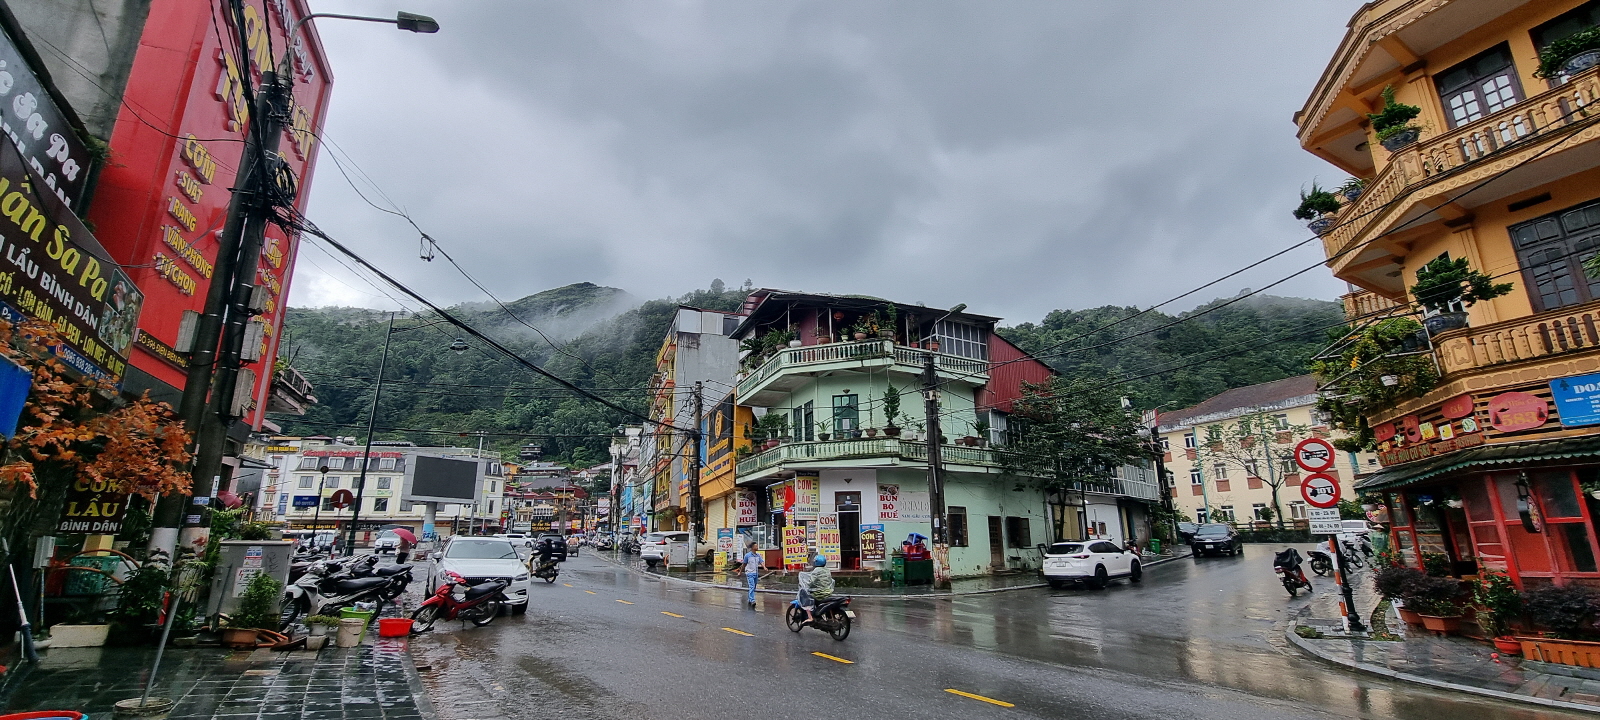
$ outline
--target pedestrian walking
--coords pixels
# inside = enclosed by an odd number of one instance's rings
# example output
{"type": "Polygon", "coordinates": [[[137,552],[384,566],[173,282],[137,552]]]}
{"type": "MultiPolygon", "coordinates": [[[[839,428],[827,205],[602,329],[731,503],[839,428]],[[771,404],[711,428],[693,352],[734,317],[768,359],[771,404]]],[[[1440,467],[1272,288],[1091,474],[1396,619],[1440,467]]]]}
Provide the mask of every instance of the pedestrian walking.
{"type": "Polygon", "coordinates": [[[764,564],[761,556],[756,550],[755,542],[749,542],[743,557],[744,572],[748,589],[747,602],[750,606],[756,605],[756,589],[761,570],[764,564]]]}
{"type": "Polygon", "coordinates": [[[399,535],[399,539],[396,556],[395,564],[405,564],[409,557],[410,552],[412,548],[412,543],[403,535],[399,535]]]}

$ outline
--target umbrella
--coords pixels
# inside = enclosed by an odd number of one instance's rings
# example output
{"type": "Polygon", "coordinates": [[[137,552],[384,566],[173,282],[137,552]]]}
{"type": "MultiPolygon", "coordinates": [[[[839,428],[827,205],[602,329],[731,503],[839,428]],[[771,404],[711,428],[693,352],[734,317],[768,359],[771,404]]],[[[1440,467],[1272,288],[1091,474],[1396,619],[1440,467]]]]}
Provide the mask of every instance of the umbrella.
{"type": "Polygon", "coordinates": [[[402,528],[395,528],[390,531],[392,532],[407,542],[414,544],[418,541],[413,532],[408,529],[402,528]]]}
{"type": "Polygon", "coordinates": [[[237,495],[228,491],[223,491],[218,493],[217,497],[226,508],[233,509],[238,507],[243,504],[243,500],[237,495]]]}

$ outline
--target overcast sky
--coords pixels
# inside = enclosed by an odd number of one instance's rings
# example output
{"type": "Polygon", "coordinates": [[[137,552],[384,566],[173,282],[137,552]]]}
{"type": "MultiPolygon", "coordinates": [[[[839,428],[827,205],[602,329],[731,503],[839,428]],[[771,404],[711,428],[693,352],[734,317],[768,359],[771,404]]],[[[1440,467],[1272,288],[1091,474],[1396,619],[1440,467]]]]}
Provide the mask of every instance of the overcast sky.
{"type": "MultiPolygon", "coordinates": [[[[446,303],[486,300],[442,260],[420,261],[417,234],[401,219],[376,211],[355,194],[327,153],[337,152],[363,173],[492,291],[507,300],[580,280],[619,287],[642,298],[666,297],[709,285],[712,279],[807,291],[868,294],[940,307],[962,302],[1012,323],[1038,319],[1053,308],[1153,304],[1308,237],[1291,213],[1303,184],[1338,184],[1344,175],[1298,148],[1290,115],[1300,108],[1360,3],[1355,0],[950,2],[606,0],[468,2],[312,0],[315,11],[390,15],[399,8],[435,16],[444,28],[436,35],[413,35],[362,22],[317,21],[336,77],[323,148],[308,213],[323,229],[433,299],[446,303]]],[[[294,305],[394,306],[319,250],[303,246],[291,293],[294,305]]],[[[1269,282],[1322,259],[1316,243],[1173,307],[1182,308],[1269,282]]],[[[1344,287],[1320,267],[1271,292],[1333,299],[1344,287]]]]}

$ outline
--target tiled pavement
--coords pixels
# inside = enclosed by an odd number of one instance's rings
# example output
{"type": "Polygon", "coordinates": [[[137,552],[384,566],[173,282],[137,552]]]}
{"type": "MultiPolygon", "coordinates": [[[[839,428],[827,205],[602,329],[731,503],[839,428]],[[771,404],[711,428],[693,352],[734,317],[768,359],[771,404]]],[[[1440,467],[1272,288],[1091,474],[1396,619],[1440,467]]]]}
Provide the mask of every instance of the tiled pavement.
{"type": "MultiPolygon", "coordinates": [[[[360,647],[313,652],[231,651],[215,648],[168,648],[153,694],[177,701],[170,720],[423,720],[432,714],[409,663],[405,640],[373,639],[360,647]]],[[[69,709],[108,716],[115,701],[140,697],[154,648],[76,648],[47,650],[38,667],[18,666],[5,681],[5,712],[47,709],[69,709]]]]}

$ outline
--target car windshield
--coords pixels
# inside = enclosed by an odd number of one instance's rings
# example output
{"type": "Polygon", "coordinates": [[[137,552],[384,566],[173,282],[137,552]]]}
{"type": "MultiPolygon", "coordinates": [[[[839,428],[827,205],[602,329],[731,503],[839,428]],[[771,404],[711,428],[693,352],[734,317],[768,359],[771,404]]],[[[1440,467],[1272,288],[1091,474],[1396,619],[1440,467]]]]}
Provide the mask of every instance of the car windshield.
{"type": "Polygon", "coordinates": [[[1225,536],[1229,534],[1230,530],[1229,526],[1221,524],[1208,524],[1200,527],[1196,533],[1197,536],[1225,536]]]}
{"type": "Polygon", "coordinates": [[[1054,555],[1079,553],[1083,552],[1083,545],[1079,543],[1057,543],[1049,547],[1048,554],[1054,555]]]}
{"type": "Polygon", "coordinates": [[[512,545],[504,540],[490,539],[462,538],[453,541],[446,552],[444,557],[455,559],[517,559],[518,555],[512,545]]]}

